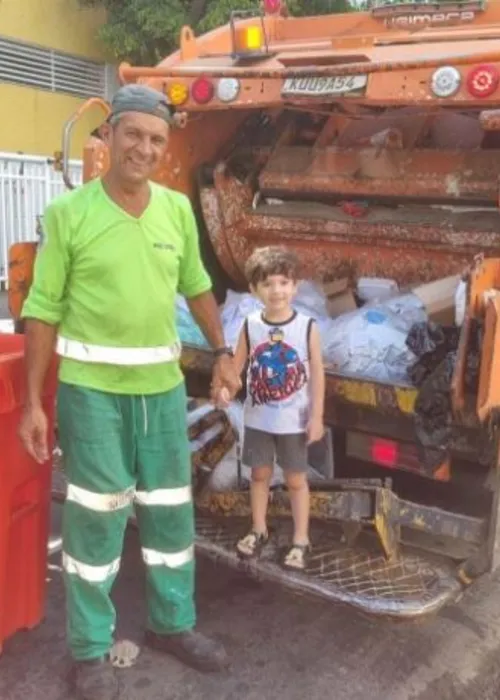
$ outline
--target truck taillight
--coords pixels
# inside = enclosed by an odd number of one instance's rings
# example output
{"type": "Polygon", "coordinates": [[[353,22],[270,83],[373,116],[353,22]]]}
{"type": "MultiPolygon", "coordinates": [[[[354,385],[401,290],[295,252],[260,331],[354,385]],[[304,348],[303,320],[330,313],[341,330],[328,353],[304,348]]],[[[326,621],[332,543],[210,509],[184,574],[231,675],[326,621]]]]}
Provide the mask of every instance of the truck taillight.
{"type": "Polygon", "coordinates": [[[191,94],[194,101],[199,104],[207,104],[213,99],[215,90],[213,82],[207,78],[201,77],[196,80],[193,84],[191,90],[191,94]]]}
{"type": "Polygon", "coordinates": [[[346,457],[370,463],[386,469],[407,471],[439,481],[450,481],[450,465],[446,461],[442,463],[432,472],[428,472],[420,460],[416,444],[398,441],[379,436],[351,431],[347,431],[346,436],[346,457]]]}
{"type": "Polygon", "coordinates": [[[276,14],[280,12],[282,4],[281,0],[264,0],[264,11],[268,14],[276,14]]]}
{"type": "Polygon", "coordinates": [[[378,438],[372,439],[371,450],[371,456],[373,462],[382,466],[392,468],[397,464],[398,458],[398,445],[396,442],[378,438]]]}
{"type": "Polygon", "coordinates": [[[174,106],[179,106],[185,103],[188,99],[189,93],[187,86],[181,83],[173,83],[168,86],[167,90],[167,94],[170,101],[174,106]]]}
{"type": "Polygon", "coordinates": [[[478,98],[485,98],[491,96],[498,89],[500,82],[500,74],[495,66],[487,65],[480,65],[471,71],[467,78],[467,89],[472,96],[478,98]]]}
{"type": "Polygon", "coordinates": [[[223,78],[218,81],[217,87],[217,97],[221,102],[226,103],[233,102],[238,97],[240,90],[240,83],[238,79],[234,78],[223,78]]]}
{"type": "Polygon", "coordinates": [[[450,97],[456,94],[461,87],[462,79],[461,73],[454,66],[443,66],[434,72],[431,79],[431,89],[435,96],[442,98],[450,97]]]}

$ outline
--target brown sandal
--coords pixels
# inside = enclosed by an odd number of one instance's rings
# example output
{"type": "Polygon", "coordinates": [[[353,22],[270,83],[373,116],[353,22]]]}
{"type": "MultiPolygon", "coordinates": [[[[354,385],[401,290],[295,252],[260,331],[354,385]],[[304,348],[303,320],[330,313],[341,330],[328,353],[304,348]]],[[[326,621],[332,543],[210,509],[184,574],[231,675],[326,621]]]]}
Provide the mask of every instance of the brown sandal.
{"type": "Polygon", "coordinates": [[[302,571],[306,569],[307,565],[308,556],[311,552],[311,548],[310,544],[293,544],[286,554],[283,562],[283,566],[288,569],[293,570],[302,571]]]}
{"type": "Polygon", "coordinates": [[[246,536],[239,540],[236,546],[236,549],[240,557],[248,559],[259,557],[264,547],[267,543],[269,539],[268,533],[263,534],[252,531],[246,535],[246,536]]]}

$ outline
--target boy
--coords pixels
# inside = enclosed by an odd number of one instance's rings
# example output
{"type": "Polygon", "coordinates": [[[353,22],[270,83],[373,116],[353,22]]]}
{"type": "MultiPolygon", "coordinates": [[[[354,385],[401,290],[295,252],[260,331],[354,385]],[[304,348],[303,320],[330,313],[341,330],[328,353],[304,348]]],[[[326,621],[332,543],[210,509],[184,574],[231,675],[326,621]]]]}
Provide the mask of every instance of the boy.
{"type": "MultiPolygon", "coordinates": [[[[251,292],[264,304],[264,310],[249,315],[242,328],[235,352],[236,371],[241,372],[248,359],[247,384],[247,397],[244,409],[243,463],[252,469],[251,496],[253,528],[236,546],[240,557],[251,558],[259,556],[268,539],[266,519],[270,484],[275,458],[283,470],[290,495],[294,525],[293,540],[283,563],[284,567],[301,570],[305,569],[309,550],[309,493],[307,477],[307,445],[323,438],[324,374],[319,333],[314,320],[294,310],[292,304],[297,288],[299,261],[293,253],[282,247],[268,247],[255,250],[247,262],[245,271],[251,292]]],[[[225,392],[221,390],[219,401],[227,404],[225,392]]]]}

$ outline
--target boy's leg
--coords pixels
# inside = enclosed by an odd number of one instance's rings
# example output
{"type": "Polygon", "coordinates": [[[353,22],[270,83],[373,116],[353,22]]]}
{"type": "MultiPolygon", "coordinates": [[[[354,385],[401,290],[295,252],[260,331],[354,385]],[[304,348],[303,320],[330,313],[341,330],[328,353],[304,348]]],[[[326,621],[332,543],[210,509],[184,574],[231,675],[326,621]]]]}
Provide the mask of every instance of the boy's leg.
{"type": "Polygon", "coordinates": [[[269,495],[269,488],[272,475],[275,455],[275,437],[271,434],[251,428],[245,427],[244,434],[242,456],[242,461],[252,472],[250,489],[252,516],[252,531],[237,543],[237,549],[240,554],[245,557],[257,556],[267,541],[268,536],[267,529],[267,515],[269,495]]]}
{"type": "Polygon", "coordinates": [[[131,404],[130,399],[83,388],[61,384],[58,394],[58,418],[60,439],[68,484],[67,495],[63,516],[63,566],[67,605],[67,626],[70,650],[76,662],[74,680],[82,697],[97,700],[117,697],[116,681],[110,665],[104,662],[112,644],[116,616],[109,594],[119,568],[124,533],[135,486],[133,472],[134,455],[127,409],[131,404]]]}
{"type": "Polygon", "coordinates": [[[157,395],[136,398],[136,429],[138,437],[138,481],[136,497],[138,519],[143,557],[146,566],[148,618],[147,644],[158,650],[174,655],[185,663],[203,671],[218,670],[227,664],[225,652],[221,646],[193,631],[196,620],[194,597],[194,518],[191,485],[192,479],[190,450],[187,432],[187,400],[184,384],[168,392],[157,395]]]}
{"type": "Polygon", "coordinates": [[[306,472],[294,472],[285,469],[285,477],[290,496],[294,526],[293,544],[304,546],[309,544],[309,511],[310,505],[309,490],[306,472]]]}
{"type": "Polygon", "coordinates": [[[267,515],[269,496],[269,489],[273,471],[272,466],[260,466],[252,468],[251,489],[251,502],[253,531],[258,534],[263,535],[267,535],[267,515]]]}
{"type": "Polygon", "coordinates": [[[297,434],[284,434],[277,436],[277,461],[283,470],[290,495],[294,525],[294,533],[293,544],[305,545],[309,544],[309,491],[307,475],[308,467],[307,437],[305,433],[297,434]]]}

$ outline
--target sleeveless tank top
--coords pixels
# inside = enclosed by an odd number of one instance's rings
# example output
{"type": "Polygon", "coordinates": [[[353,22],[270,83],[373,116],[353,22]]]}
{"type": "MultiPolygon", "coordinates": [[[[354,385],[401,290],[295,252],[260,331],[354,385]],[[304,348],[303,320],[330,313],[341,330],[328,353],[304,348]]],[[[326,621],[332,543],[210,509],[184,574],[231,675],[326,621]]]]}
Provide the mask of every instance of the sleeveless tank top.
{"type": "Polygon", "coordinates": [[[285,434],[300,433],[306,430],[309,417],[310,396],[309,387],[309,340],[313,319],[297,312],[287,322],[276,324],[266,321],[261,311],[257,311],[246,318],[244,328],[248,348],[247,393],[244,410],[244,424],[248,427],[274,434],[285,434]]]}

